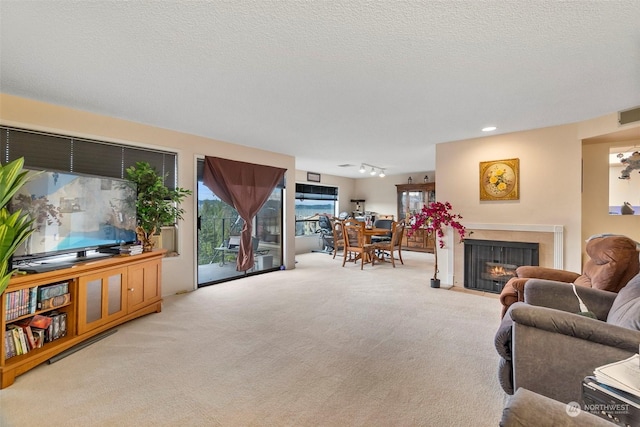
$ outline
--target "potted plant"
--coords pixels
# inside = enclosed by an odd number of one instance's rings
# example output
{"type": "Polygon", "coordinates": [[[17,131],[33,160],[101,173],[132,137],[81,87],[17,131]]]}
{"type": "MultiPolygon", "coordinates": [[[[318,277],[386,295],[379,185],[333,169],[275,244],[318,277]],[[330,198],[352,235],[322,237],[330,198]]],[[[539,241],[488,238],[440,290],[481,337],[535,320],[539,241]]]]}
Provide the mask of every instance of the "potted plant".
{"type": "Polygon", "coordinates": [[[12,214],[8,209],[8,204],[12,197],[24,184],[27,180],[27,171],[23,170],[24,159],[20,158],[4,165],[0,164],[0,296],[4,292],[8,285],[13,272],[11,269],[11,258],[15,251],[31,234],[34,230],[32,227],[33,221],[27,213],[18,210],[12,214]]]}
{"type": "MultiPolygon", "coordinates": [[[[432,202],[427,205],[423,205],[423,208],[418,212],[410,216],[408,220],[409,221],[407,234],[409,236],[418,229],[424,228],[426,232],[437,238],[439,248],[444,248],[444,227],[450,226],[456,230],[460,237],[460,243],[464,240],[466,229],[458,220],[462,219],[462,216],[451,212],[453,206],[448,202],[443,203],[439,202],[432,202]]],[[[438,279],[438,250],[437,246],[434,250],[435,261],[433,277],[431,279],[431,287],[438,288],[440,285],[440,279],[438,279]]]]}
{"type": "Polygon", "coordinates": [[[153,236],[160,233],[161,227],[174,224],[177,220],[181,219],[184,212],[180,205],[184,198],[193,192],[182,188],[170,189],[164,185],[164,176],[158,174],[156,170],[148,162],[138,162],[134,165],[126,169],[127,179],[137,185],[137,196],[135,203],[137,214],[137,229],[138,236],[143,246],[143,250],[147,252],[153,249],[154,243],[153,236]]]}

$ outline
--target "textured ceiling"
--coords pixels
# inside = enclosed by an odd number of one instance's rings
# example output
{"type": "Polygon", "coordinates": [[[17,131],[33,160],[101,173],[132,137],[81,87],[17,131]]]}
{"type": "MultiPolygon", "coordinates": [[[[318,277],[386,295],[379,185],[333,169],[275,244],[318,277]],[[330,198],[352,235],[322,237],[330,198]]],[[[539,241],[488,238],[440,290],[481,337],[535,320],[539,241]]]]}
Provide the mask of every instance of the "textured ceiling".
{"type": "Polygon", "coordinates": [[[1,92],[295,156],[297,169],[360,178],[357,168],[363,162],[386,168],[388,175],[435,169],[435,143],[482,136],[481,127],[495,124],[498,134],[585,120],[640,105],[640,1],[390,1],[131,1],[0,1],[0,88],[1,92]]]}

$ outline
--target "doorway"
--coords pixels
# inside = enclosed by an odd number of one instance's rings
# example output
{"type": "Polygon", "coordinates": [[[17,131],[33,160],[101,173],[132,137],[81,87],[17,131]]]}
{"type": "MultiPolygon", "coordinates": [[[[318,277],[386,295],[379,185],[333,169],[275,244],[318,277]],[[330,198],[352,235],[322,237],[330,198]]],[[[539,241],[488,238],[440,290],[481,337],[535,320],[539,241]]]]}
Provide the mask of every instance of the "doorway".
{"type": "Polygon", "coordinates": [[[197,168],[197,229],[198,288],[251,275],[278,270],[283,263],[282,222],[284,181],[276,187],[267,201],[253,220],[253,247],[255,264],[253,268],[247,271],[236,271],[236,262],[239,245],[239,238],[244,222],[235,209],[221,200],[202,181],[204,161],[199,158],[197,168]]]}

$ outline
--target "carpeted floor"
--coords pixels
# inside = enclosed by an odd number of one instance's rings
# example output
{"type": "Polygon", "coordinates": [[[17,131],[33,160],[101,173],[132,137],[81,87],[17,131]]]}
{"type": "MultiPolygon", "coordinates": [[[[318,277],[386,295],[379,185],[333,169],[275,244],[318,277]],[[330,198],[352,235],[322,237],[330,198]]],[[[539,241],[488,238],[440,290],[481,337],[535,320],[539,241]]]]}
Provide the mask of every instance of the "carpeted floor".
{"type": "Polygon", "coordinates": [[[12,386],[0,391],[0,425],[4,427],[41,425],[58,426],[497,426],[505,399],[497,379],[498,357],[493,347],[493,336],[499,323],[500,304],[496,297],[428,287],[433,255],[404,252],[405,264],[393,269],[389,263],[372,267],[349,264],[342,269],[340,261],[322,253],[298,255],[296,268],[243,279],[165,298],[162,313],[149,315],[118,327],[118,332],[52,365],[45,364],[19,377],[12,386]]]}

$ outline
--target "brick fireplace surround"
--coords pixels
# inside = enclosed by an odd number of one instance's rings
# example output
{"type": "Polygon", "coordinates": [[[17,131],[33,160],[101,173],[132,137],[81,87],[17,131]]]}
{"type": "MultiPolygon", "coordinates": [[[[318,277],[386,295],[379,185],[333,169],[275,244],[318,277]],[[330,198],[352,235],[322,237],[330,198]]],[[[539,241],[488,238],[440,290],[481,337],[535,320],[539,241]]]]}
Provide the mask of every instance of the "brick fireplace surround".
{"type": "MultiPolygon", "coordinates": [[[[516,242],[530,242],[539,243],[539,266],[563,269],[563,243],[564,239],[563,226],[551,225],[486,224],[465,224],[468,231],[472,231],[470,238],[481,240],[494,240],[516,242]]],[[[464,289],[464,245],[453,242],[453,285],[464,289]]]]}

